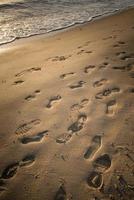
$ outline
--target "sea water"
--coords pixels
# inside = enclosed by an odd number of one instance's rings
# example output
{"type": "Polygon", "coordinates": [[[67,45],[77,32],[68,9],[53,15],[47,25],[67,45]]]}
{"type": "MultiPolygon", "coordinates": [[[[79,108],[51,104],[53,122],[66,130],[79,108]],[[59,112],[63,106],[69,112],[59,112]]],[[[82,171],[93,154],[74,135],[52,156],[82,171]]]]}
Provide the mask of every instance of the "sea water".
{"type": "Polygon", "coordinates": [[[37,34],[41,34],[71,26],[77,24],[83,23],[89,21],[93,18],[99,15],[99,16],[112,13],[129,7],[134,5],[134,0],[0,0],[0,44],[10,42],[18,38],[27,37],[37,34]]]}

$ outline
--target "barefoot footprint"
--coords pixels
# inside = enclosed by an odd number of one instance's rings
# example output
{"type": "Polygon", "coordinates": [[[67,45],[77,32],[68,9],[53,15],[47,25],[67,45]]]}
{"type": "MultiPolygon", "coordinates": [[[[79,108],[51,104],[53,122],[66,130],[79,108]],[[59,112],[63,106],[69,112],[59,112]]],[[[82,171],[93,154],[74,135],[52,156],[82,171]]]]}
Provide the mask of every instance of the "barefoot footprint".
{"type": "Polygon", "coordinates": [[[79,110],[83,108],[89,103],[89,99],[85,99],[87,98],[83,99],[82,99],[80,103],[73,104],[71,107],[71,109],[72,111],[77,110],[79,110]]]}
{"type": "Polygon", "coordinates": [[[22,80],[17,80],[15,81],[14,81],[13,85],[18,85],[24,83],[24,81],[22,80]]]}
{"type": "Polygon", "coordinates": [[[34,67],[27,69],[20,72],[15,75],[17,77],[23,76],[26,72],[27,73],[38,71],[41,71],[41,68],[39,67],[34,67]]]}
{"type": "Polygon", "coordinates": [[[41,90],[35,90],[33,94],[31,94],[26,97],[25,96],[25,100],[29,101],[35,98],[38,93],[39,95],[40,91],[41,90]]]}
{"type": "Polygon", "coordinates": [[[74,72],[70,72],[65,74],[60,75],[60,78],[63,79],[64,79],[71,76],[75,74],[74,72]]]}
{"type": "Polygon", "coordinates": [[[127,64],[124,66],[117,66],[111,67],[115,70],[119,70],[123,72],[131,71],[133,67],[132,64],[127,64]]]}
{"type": "Polygon", "coordinates": [[[115,93],[119,93],[120,92],[120,88],[116,87],[112,87],[114,88],[110,88],[103,90],[103,91],[96,94],[95,98],[98,99],[103,99],[103,98],[111,95],[115,93]]]}
{"type": "Polygon", "coordinates": [[[51,98],[50,99],[47,105],[46,106],[47,108],[51,108],[53,105],[55,103],[61,100],[61,96],[59,95],[55,96],[54,96],[51,98]]]}
{"type": "Polygon", "coordinates": [[[95,69],[95,65],[89,65],[85,67],[84,70],[85,73],[90,73],[95,69]]]}
{"type": "Polygon", "coordinates": [[[99,81],[95,81],[93,84],[94,87],[100,87],[104,85],[107,81],[107,79],[100,79],[99,81]]]}
{"type": "Polygon", "coordinates": [[[69,86],[71,89],[75,89],[83,87],[83,85],[86,83],[84,81],[80,81],[77,83],[73,84],[69,86]]]}

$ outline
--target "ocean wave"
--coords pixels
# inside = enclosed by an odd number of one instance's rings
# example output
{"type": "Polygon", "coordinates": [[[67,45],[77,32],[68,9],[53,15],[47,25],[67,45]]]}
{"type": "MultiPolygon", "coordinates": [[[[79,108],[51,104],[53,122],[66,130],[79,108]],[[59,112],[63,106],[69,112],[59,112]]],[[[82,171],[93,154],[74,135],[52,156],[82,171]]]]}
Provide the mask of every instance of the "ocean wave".
{"type": "Polygon", "coordinates": [[[102,16],[108,14],[110,14],[118,10],[126,9],[129,6],[133,6],[134,4],[133,0],[124,1],[120,0],[115,1],[113,0],[109,1],[105,0],[96,1],[98,0],[82,0],[84,1],[78,0],[24,0],[12,1],[14,2],[9,1],[5,3],[0,3],[0,44],[4,44],[15,40],[21,38],[29,37],[35,35],[42,34],[72,26],[78,24],[84,23],[89,21],[98,16],[102,16]]]}

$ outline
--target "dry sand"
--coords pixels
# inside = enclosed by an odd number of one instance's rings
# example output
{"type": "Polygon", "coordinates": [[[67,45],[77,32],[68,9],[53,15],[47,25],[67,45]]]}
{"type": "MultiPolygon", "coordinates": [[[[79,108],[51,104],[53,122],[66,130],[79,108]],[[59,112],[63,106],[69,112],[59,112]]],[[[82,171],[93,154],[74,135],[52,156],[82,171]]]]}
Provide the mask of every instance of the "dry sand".
{"type": "Polygon", "coordinates": [[[134,100],[134,30],[134,8],[119,14],[107,17],[79,27],[73,28],[49,37],[34,37],[16,42],[1,49],[0,58],[0,200],[113,200],[132,200],[134,196],[134,136],[133,138],[134,130],[133,122],[134,116],[133,110],[134,100]]]}

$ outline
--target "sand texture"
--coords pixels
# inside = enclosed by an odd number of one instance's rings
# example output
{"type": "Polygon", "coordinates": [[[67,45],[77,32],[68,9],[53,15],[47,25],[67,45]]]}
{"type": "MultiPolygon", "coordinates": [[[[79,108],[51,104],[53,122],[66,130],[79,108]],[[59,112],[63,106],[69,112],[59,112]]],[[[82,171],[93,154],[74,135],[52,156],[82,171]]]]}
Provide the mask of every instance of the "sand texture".
{"type": "Polygon", "coordinates": [[[134,127],[133,123],[134,115],[134,26],[134,8],[121,13],[98,20],[82,26],[73,28],[47,37],[41,36],[19,41],[1,48],[0,53],[0,200],[134,200],[134,127]]]}

